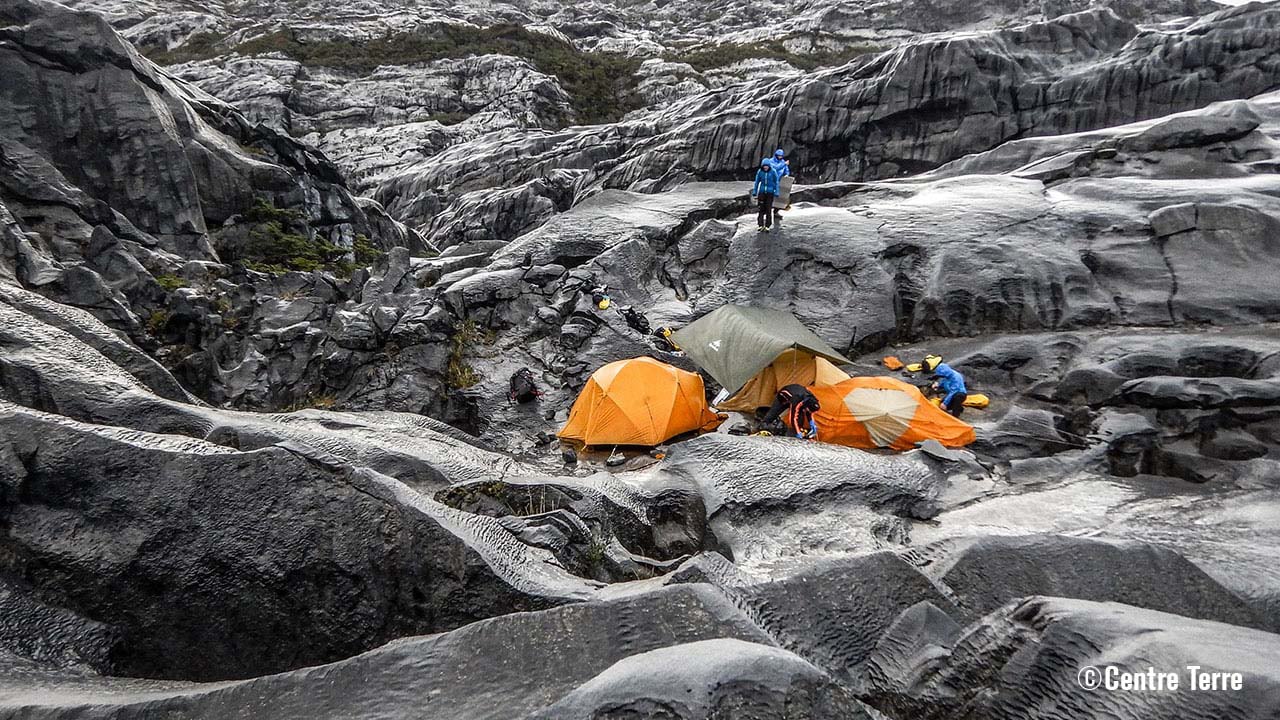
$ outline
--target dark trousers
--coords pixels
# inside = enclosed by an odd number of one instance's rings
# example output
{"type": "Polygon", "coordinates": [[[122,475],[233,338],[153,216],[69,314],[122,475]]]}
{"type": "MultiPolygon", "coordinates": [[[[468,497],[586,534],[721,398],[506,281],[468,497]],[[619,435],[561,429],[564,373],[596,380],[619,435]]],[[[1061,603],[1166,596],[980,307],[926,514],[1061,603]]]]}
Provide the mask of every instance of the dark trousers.
{"type": "Polygon", "coordinates": [[[767,192],[761,192],[758,196],[758,226],[771,227],[773,218],[772,207],[775,195],[767,192]]]}
{"type": "Polygon", "coordinates": [[[963,404],[967,398],[967,393],[955,393],[949,401],[944,405],[944,409],[950,414],[957,417],[961,415],[964,408],[963,404]]]}

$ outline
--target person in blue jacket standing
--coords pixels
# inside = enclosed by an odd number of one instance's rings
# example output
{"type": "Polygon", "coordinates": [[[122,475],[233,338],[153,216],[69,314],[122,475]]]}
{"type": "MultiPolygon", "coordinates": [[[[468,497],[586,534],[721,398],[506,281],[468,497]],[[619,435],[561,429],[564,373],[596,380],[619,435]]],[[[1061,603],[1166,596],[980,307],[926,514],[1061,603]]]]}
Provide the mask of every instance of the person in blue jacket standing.
{"type": "Polygon", "coordinates": [[[921,363],[923,369],[934,376],[936,388],[945,394],[942,401],[942,408],[952,415],[958,417],[963,412],[964,402],[968,397],[966,384],[963,375],[944,362],[940,356],[934,355],[928,355],[921,363]]]}
{"type": "Polygon", "coordinates": [[[765,158],[778,173],[779,177],[779,192],[775,199],[775,216],[780,218],[780,210],[791,210],[790,199],[791,180],[792,174],[790,164],[783,149],[779,148],[775,152],[772,158],[765,158]]]}
{"type": "Polygon", "coordinates": [[[768,159],[764,159],[756,174],[755,181],[751,193],[752,197],[758,201],[758,231],[768,232],[772,225],[773,217],[772,207],[774,199],[778,195],[780,175],[768,159]]]}
{"type": "Polygon", "coordinates": [[[775,152],[772,158],[765,158],[764,161],[770,164],[778,173],[780,178],[790,175],[790,168],[789,163],[785,158],[785,153],[783,149],[779,148],[775,152]]]}

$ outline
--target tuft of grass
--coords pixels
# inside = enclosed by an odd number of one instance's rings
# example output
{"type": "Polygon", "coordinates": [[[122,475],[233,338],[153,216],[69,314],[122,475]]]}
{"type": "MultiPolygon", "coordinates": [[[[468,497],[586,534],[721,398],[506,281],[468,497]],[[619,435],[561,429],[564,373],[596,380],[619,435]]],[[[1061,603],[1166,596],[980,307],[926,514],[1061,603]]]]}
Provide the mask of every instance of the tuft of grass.
{"type": "Polygon", "coordinates": [[[167,326],[171,317],[169,312],[165,310],[158,310],[151,313],[146,322],[146,329],[148,333],[154,337],[157,337],[163,333],[167,326]]]}
{"type": "Polygon", "coordinates": [[[333,409],[337,404],[337,400],[336,396],[329,394],[318,394],[311,392],[301,399],[293,402],[284,408],[284,412],[294,412],[305,409],[317,409],[326,410],[333,409]]]}
{"type": "Polygon", "coordinates": [[[229,298],[222,296],[213,301],[213,308],[222,316],[222,324],[225,329],[233,331],[241,326],[242,320],[232,313],[233,306],[229,298]]]}
{"type": "Polygon", "coordinates": [[[593,570],[601,568],[606,555],[606,545],[605,541],[593,535],[591,541],[585,550],[583,556],[593,570]]]}
{"type": "Polygon", "coordinates": [[[163,274],[155,277],[156,282],[167,291],[172,291],[181,288],[189,287],[188,282],[184,279],[172,274],[163,274]]]}
{"type": "Polygon", "coordinates": [[[446,371],[446,382],[449,387],[455,389],[464,389],[478,384],[483,377],[467,362],[466,358],[472,348],[481,343],[490,344],[496,341],[496,335],[492,330],[484,331],[473,321],[468,320],[455,324],[454,333],[450,339],[450,350],[446,371]]]}

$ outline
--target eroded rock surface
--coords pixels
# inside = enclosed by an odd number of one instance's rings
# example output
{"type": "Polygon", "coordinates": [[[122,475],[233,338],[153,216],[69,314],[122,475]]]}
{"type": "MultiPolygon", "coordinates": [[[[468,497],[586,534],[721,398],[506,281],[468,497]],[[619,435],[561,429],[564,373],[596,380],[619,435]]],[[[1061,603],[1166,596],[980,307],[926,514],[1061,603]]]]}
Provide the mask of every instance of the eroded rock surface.
{"type": "MultiPolygon", "coordinates": [[[[962,24],[976,31],[926,37],[824,72],[758,65],[755,79],[722,87],[712,72],[667,83],[684,71],[674,59],[651,62],[645,93],[660,107],[609,125],[437,138],[441,113],[483,106],[525,128],[551,123],[561,95],[527,63],[492,57],[347,76],[262,57],[188,66],[243,95],[238,111],[143,61],[102,19],[24,0],[0,11],[0,64],[16,79],[0,117],[0,717],[388,717],[526,718],[1021,717],[1052,706],[1082,717],[1268,717],[1276,712],[1280,449],[1280,299],[1275,288],[1280,119],[1274,9],[1259,4],[1153,28],[1135,25],[1153,5],[963,7],[919,19],[912,3],[795,9],[796,23],[820,14],[839,38],[867,12],[900,12],[904,36],[962,24]],[[942,353],[992,405],[965,411],[979,438],[969,449],[886,454],[726,432],[675,439],[650,453],[619,447],[567,452],[551,438],[587,375],[606,362],[643,355],[697,370],[619,309],[629,306],[652,326],[681,326],[729,301],[787,309],[856,362],[850,372],[883,373],[880,357],[942,353]],[[1244,673],[1247,693],[1173,701],[1091,694],[1076,682],[1082,665],[1187,666],[1244,673]],[[345,185],[342,169],[381,152],[364,139],[378,123],[416,129],[384,140],[429,164],[393,181],[394,211],[426,228],[440,254],[345,185]],[[770,234],[757,232],[745,185],[730,179],[782,139],[804,181],[770,234]],[[301,271],[246,265],[235,253],[295,234],[352,252],[301,271]],[[340,165],[279,130],[339,133],[340,165]],[[523,405],[507,398],[508,377],[528,366],[542,395],[523,405]],[[477,100],[503,72],[518,93],[477,100]],[[1053,17],[989,32],[994,17],[1053,17]]],[[[217,5],[154,22],[155,2],[116,15],[133,37],[173,43],[201,27],[228,33],[235,9],[217,5]]],[[[631,14],[687,11],[631,8],[602,25],[569,11],[540,31],[629,51],[661,44],[624,29],[631,14]]],[[[314,39],[345,28],[413,27],[412,12],[316,26],[314,39]]],[[[488,19],[548,10],[487,5],[488,19]]],[[[718,8],[725,24],[742,21],[732,5],[718,8]]]]}

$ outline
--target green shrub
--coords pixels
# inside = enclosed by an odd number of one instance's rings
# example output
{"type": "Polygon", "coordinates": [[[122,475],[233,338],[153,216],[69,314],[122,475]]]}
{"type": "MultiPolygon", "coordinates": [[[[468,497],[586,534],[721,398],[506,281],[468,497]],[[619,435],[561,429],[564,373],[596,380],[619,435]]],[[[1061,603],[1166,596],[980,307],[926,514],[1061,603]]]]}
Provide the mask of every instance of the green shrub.
{"type": "Polygon", "coordinates": [[[442,112],[430,115],[427,119],[430,121],[435,121],[447,126],[457,124],[469,118],[471,114],[464,112],[442,112]]]}
{"type": "Polygon", "coordinates": [[[382,258],[386,253],[375,245],[369,238],[362,234],[356,234],[353,243],[353,253],[357,264],[364,266],[372,265],[382,258]]]}
{"type": "Polygon", "coordinates": [[[826,51],[815,53],[794,53],[786,49],[782,40],[772,42],[740,43],[726,43],[667,55],[666,59],[689,64],[697,71],[702,72],[731,65],[745,60],[762,58],[781,60],[800,70],[812,70],[816,68],[841,65],[864,54],[878,52],[879,48],[871,46],[855,46],[837,51],[826,51]]]}
{"type": "Polygon", "coordinates": [[[276,222],[286,225],[294,225],[303,223],[305,218],[302,212],[297,210],[277,208],[271,201],[263,198],[256,198],[253,204],[244,214],[244,218],[249,222],[258,223],[276,222]]]}
{"type": "Polygon", "coordinates": [[[153,46],[146,46],[139,48],[144,56],[159,65],[172,65],[190,61],[208,59],[214,57],[226,51],[218,45],[225,40],[225,36],[215,33],[194,33],[180,46],[171,50],[165,48],[153,46]]]}
{"type": "MultiPolygon", "coordinates": [[[[640,105],[634,92],[640,59],[615,54],[583,52],[570,43],[514,25],[501,25],[485,28],[448,24],[435,24],[407,33],[394,34],[368,40],[342,38],[318,41],[301,41],[291,31],[281,31],[250,40],[235,47],[234,51],[245,56],[279,52],[307,66],[320,66],[367,74],[382,65],[404,65],[487,54],[502,54],[526,59],[541,72],[557,77],[568,94],[580,120],[590,123],[614,120],[640,105]]],[[[206,58],[216,56],[217,50],[207,43],[192,49],[192,56],[207,52],[206,58]]],[[[445,119],[454,119],[457,115],[447,114],[445,119]]]]}
{"type": "Polygon", "coordinates": [[[258,199],[244,215],[245,220],[252,224],[248,234],[248,243],[233,260],[249,269],[274,274],[278,274],[292,270],[309,272],[320,269],[335,271],[349,270],[344,262],[347,251],[319,237],[312,238],[306,235],[303,215],[298,211],[278,208],[266,200],[258,199]]]}
{"type": "Polygon", "coordinates": [[[246,254],[246,264],[251,263],[258,267],[280,272],[287,270],[297,270],[308,272],[316,270],[332,259],[326,251],[327,243],[312,240],[303,235],[286,231],[278,222],[269,222],[256,225],[249,233],[250,244],[246,254]]]}

